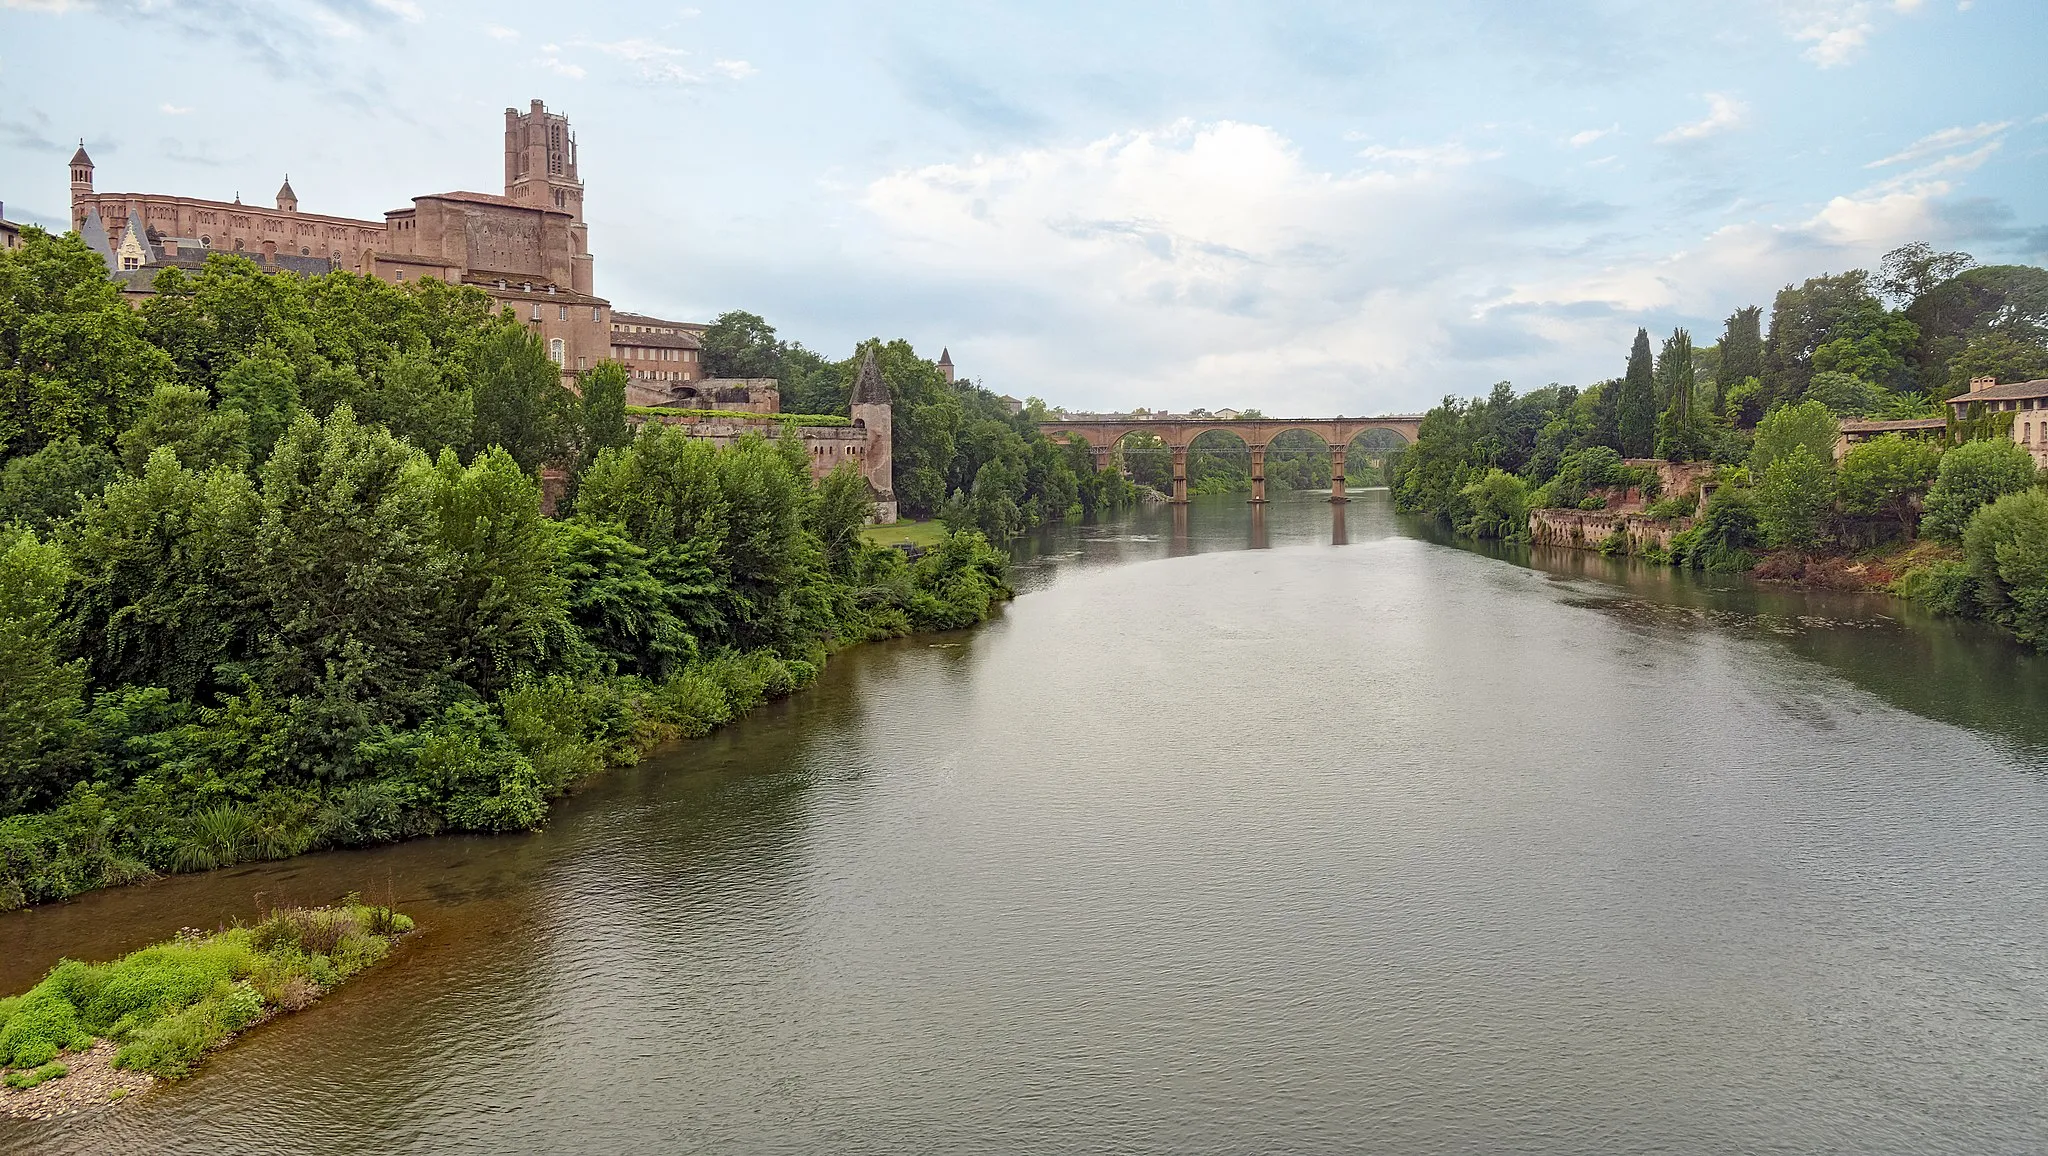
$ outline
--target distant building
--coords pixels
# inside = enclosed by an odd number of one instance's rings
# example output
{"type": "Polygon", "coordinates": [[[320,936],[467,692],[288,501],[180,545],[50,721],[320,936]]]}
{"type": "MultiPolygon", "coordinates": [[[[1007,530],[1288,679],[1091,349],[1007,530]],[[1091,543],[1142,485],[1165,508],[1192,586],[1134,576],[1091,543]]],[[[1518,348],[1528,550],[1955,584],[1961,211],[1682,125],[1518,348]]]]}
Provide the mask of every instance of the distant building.
{"type": "Polygon", "coordinates": [[[640,314],[615,312],[611,318],[610,356],[625,366],[632,381],[652,387],[672,383],[694,382],[703,378],[700,336],[709,326],[699,323],[669,321],[640,314]]]}
{"type": "Polygon", "coordinates": [[[1979,377],[1971,381],[1969,391],[1946,401],[1957,420],[1965,418],[1973,405],[1982,405],[1984,412],[2013,414],[2011,439],[2030,453],[2037,467],[2048,466],[2048,378],[1999,386],[1992,377],[1979,377]]]}
{"type": "Polygon", "coordinates": [[[0,249],[12,249],[19,247],[20,225],[16,223],[5,219],[4,202],[0,202],[0,249]]]}
{"type": "Polygon", "coordinates": [[[942,353],[937,363],[937,367],[948,384],[954,383],[956,378],[954,365],[950,357],[949,347],[942,347],[942,353]]]}
{"type": "Polygon", "coordinates": [[[575,142],[566,119],[534,100],[527,111],[505,110],[505,194],[458,191],[415,197],[409,207],[388,211],[383,222],[302,212],[288,176],[279,189],[272,208],[163,194],[97,192],[94,165],[82,143],[70,162],[71,224],[134,295],[145,295],[156,270],[169,266],[197,267],[211,251],[240,253],[267,269],[308,273],[347,270],[397,283],[429,277],[479,288],[530,326],[568,378],[610,356],[610,303],[595,294],[575,142]]]}

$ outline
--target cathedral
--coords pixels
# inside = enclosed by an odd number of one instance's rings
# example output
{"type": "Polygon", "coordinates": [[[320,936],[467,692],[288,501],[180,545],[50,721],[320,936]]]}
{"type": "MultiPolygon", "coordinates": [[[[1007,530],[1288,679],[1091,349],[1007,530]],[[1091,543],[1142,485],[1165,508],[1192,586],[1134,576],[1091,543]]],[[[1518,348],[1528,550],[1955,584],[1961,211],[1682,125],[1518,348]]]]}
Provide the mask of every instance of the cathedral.
{"type": "MultiPolygon", "coordinates": [[[[267,270],[312,275],[348,270],[397,284],[429,278],[478,288],[526,324],[542,341],[572,389],[578,373],[609,359],[626,367],[632,405],[772,414],[779,411],[779,397],[773,381],[704,381],[699,356],[704,325],[613,311],[610,302],[596,294],[576,142],[566,117],[533,100],[527,110],[505,109],[503,195],[459,190],[412,197],[410,206],[388,211],[381,222],[303,211],[287,175],[270,207],[154,193],[100,192],[83,140],[69,163],[71,225],[100,254],[130,300],[146,298],[156,273],[167,267],[197,268],[215,251],[240,254],[267,270]]],[[[848,456],[857,461],[876,494],[878,519],[894,521],[889,422],[876,419],[871,395],[853,448],[846,431],[803,430],[820,474],[848,456]]]]}

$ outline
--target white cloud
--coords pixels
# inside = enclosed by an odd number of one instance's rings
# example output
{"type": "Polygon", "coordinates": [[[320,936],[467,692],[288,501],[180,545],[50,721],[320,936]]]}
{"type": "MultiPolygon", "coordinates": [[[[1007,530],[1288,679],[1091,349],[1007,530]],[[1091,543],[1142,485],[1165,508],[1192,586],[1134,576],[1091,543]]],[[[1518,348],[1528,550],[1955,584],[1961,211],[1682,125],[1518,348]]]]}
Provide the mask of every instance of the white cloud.
{"type": "Polygon", "coordinates": [[[1891,155],[1868,164],[1866,168],[1877,168],[1916,161],[1974,143],[1985,138],[2002,133],[2012,125],[2011,121],[1981,123],[1971,127],[1957,126],[1929,134],[1891,155]]]}
{"type": "Polygon", "coordinates": [[[186,115],[194,110],[188,106],[177,106],[167,102],[160,105],[160,111],[168,115],[186,115]]]}
{"type": "Polygon", "coordinates": [[[493,39],[504,41],[518,40],[520,34],[517,30],[499,25],[493,24],[485,26],[484,31],[486,35],[493,39]]]}
{"type": "Polygon", "coordinates": [[[369,0],[373,6],[399,18],[407,23],[422,23],[425,19],[425,12],[412,0],[369,0]]]}
{"type": "MultiPolygon", "coordinates": [[[[1912,14],[1923,8],[1922,0],[1779,0],[1781,21],[1793,39],[1810,45],[1802,55],[1822,68],[1840,67],[1853,61],[1868,45],[1876,30],[1878,17],[1886,10],[1900,14],[1912,14]]],[[[1966,1],[1959,10],[1968,10],[1966,1]]]]}
{"type": "Polygon", "coordinates": [[[1477,152],[1457,142],[1448,142],[1440,145],[1400,148],[1372,146],[1360,151],[1359,156],[1363,160],[1430,167],[1463,166],[1486,160],[1497,159],[1502,155],[1499,151],[1477,152]]]}
{"type": "Polygon", "coordinates": [[[1707,115],[1700,120],[1677,126],[1656,138],[1656,142],[1662,144],[1679,143],[1703,139],[1732,129],[1740,125],[1747,113],[1747,105],[1723,93],[1709,93],[1704,95],[1709,107],[1707,115]]]}
{"type": "MultiPolygon", "coordinates": [[[[1096,404],[1253,404],[1299,412],[1376,412],[1414,404],[1417,380],[1440,381],[1445,362],[1491,363],[1490,346],[1547,341],[1515,320],[1491,321],[1484,309],[1506,272],[1532,256],[1542,235],[1571,210],[1541,191],[1489,177],[1462,144],[1365,151],[1376,166],[1345,173],[1315,169],[1276,130],[1251,123],[1180,123],[1069,146],[1030,149],[890,173],[868,184],[859,201],[879,228],[877,262],[933,284],[986,284],[995,279],[1042,311],[973,335],[979,357],[998,371],[1056,364],[1072,367],[1064,397],[1096,404]]],[[[1456,379],[1457,388],[1483,385],[1491,368],[1456,379]]]]}
{"type": "Polygon", "coordinates": [[[562,77],[580,80],[587,75],[586,70],[579,65],[560,59],[561,48],[557,45],[549,44],[542,47],[542,56],[536,61],[539,66],[562,77]]]}
{"type": "Polygon", "coordinates": [[[758,70],[747,61],[732,59],[721,59],[713,63],[713,70],[731,80],[743,80],[756,74],[758,70]]]}
{"type": "Polygon", "coordinates": [[[0,7],[12,9],[59,14],[86,9],[92,6],[90,0],[0,0],[0,7]]]}
{"type": "Polygon", "coordinates": [[[1612,134],[1618,130],[1618,124],[1605,128],[1584,130],[1574,134],[1568,138],[1566,143],[1572,148],[1582,148],[1612,134]]]}

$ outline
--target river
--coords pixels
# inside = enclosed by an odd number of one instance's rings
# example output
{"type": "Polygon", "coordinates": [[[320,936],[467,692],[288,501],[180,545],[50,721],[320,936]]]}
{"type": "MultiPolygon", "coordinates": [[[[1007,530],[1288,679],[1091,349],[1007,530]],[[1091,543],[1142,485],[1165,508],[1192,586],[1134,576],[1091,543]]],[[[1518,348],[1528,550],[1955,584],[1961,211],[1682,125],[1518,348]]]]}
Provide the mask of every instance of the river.
{"type": "Polygon", "coordinates": [[[2014,1152],[2048,1143],[2048,665],[1984,629],[1916,617],[1887,599],[1769,590],[1579,553],[1476,549],[1420,534],[1371,490],[1338,513],[1311,495],[1283,495],[1255,518],[1239,496],[1047,532],[1019,546],[1018,600],[980,630],[867,647],[835,658],[814,690],[583,788],[538,835],[436,839],[164,880],[0,918],[0,991],[20,991],[62,954],[97,959],[282,900],[328,901],[349,890],[395,899],[424,929],[398,955],[305,1013],[256,1029],[188,1081],[90,1118],[0,1126],[0,1150],[17,1152],[526,1153],[2014,1152]]]}

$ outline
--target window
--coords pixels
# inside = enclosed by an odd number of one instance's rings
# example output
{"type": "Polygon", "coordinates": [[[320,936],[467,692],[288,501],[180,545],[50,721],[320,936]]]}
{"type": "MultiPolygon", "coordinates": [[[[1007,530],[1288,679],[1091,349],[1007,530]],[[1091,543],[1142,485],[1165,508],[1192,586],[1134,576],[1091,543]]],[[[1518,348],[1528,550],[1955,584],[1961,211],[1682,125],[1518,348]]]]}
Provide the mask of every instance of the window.
{"type": "Polygon", "coordinates": [[[549,341],[549,357],[557,366],[564,364],[565,348],[564,340],[560,338],[554,338],[549,341]]]}
{"type": "Polygon", "coordinates": [[[302,246],[300,252],[300,256],[310,256],[310,248],[308,247],[302,246]]]}
{"type": "Polygon", "coordinates": [[[577,369],[581,370],[587,367],[587,356],[579,356],[577,369]]]}
{"type": "Polygon", "coordinates": [[[237,251],[242,251],[244,247],[244,243],[243,240],[238,238],[234,242],[234,249],[237,251]]]}
{"type": "Polygon", "coordinates": [[[122,265],[124,270],[132,270],[140,268],[141,262],[139,258],[129,257],[122,257],[122,265]]]}
{"type": "Polygon", "coordinates": [[[596,322],[601,321],[600,311],[600,307],[593,306],[591,312],[591,321],[596,322]]]}
{"type": "Polygon", "coordinates": [[[405,273],[403,269],[399,269],[395,271],[395,280],[402,283],[405,279],[405,273]]]}
{"type": "Polygon", "coordinates": [[[531,319],[537,322],[542,320],[541,305],[535,302],[532,307],[532,312],[531,319]]]}
{"type": "Polygon", "coordinates": [[[559,307],[559,311],[558,320],[567,321],[568,309],[566,305],[559,307]]]}

